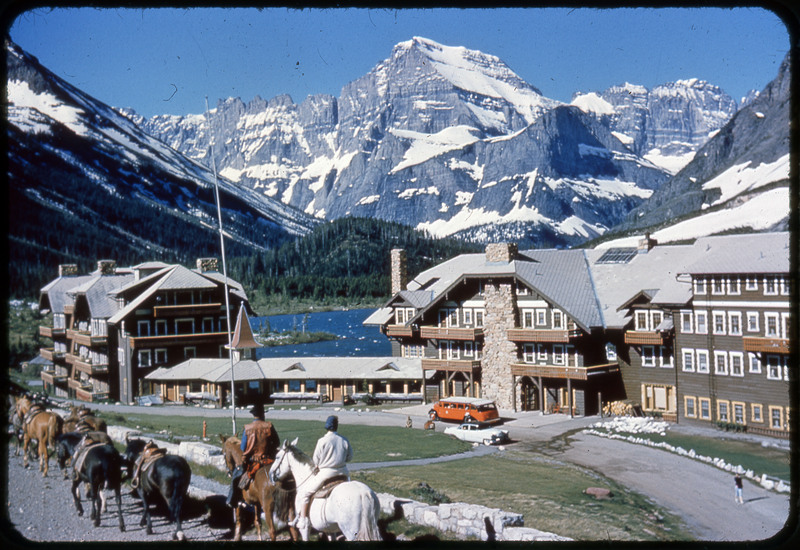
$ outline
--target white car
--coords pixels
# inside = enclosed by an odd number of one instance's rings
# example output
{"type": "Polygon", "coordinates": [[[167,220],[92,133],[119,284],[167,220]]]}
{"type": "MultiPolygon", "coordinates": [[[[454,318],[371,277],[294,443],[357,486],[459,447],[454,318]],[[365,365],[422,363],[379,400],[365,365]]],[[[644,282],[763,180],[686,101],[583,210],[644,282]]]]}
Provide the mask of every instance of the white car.
{"type": "Polygon", "coordinates": [[[443,432],[464,441],[476,443],[482,443],[486,445],[499,444],[509,441],[508,430],[484,426],[474,423],[463,423],[459,425],[447,427],[443,432]]]}

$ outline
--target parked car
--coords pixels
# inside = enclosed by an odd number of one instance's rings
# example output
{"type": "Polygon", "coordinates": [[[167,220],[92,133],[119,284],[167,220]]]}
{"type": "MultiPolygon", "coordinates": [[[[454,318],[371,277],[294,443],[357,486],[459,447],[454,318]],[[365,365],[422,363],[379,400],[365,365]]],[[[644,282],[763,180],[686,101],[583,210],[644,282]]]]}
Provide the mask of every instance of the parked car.
{"type": "Polygon", "coordinates": [[[464,397],[453,397],[442,399],[435,403],[429,413],[430,419],[435,421],[442,420],[449,420],[461,423],[471,421],[480,423],[485,422],[496,422],[500,420],[499,414],[495,403],[491,400],[487,399],[464,397]]]}
{"type": "Polygon", "coordinates": [[[509,437],[508,430],[493,427],[482,424],[469,422],[454,426],[447,427],[444,432],[464,441],[476,443],[481,443],[486,445],[499,444],[509,441],[509,437]]]}

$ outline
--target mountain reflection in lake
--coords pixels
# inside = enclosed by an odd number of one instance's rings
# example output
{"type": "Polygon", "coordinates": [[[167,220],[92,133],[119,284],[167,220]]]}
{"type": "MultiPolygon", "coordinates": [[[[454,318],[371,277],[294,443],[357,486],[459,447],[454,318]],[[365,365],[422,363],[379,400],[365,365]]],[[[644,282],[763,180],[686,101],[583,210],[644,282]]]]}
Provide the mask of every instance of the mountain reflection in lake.
{"type": "MultiPolygon", "coordinates": [[[[366,326],[361,323],[375,310],[371,309],[355,309],[344,311],[309,313],[305,330],[309,332],[327,332],[339,336],[338,340],[283,346],[263,347],[256,350],[256,358],[281,357],[298,357],[391,356],[391,345],[389,339],[381,333],[377,326],[366,326]]],[[[268,320],[271,332],[282,332],[294,330],[302,331],[305,314],[293,314],[262,317],[254,317],[249,320],[256,335],[261,330],[261,326],[268,320]]]]}

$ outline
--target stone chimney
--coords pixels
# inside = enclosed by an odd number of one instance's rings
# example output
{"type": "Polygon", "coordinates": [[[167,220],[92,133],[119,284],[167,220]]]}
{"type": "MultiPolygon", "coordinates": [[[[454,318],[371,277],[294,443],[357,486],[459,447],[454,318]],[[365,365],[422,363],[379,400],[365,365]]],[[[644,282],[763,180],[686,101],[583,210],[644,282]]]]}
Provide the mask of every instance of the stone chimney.
{"type": "Polygon", "coordinates": [[[59,264],[58,269],[59,277],[74,276],[78,275],[78,268],[77,264],[59,264]]]}
{"type": "Polygon", "coordinates": [[[408,281],[407,266],[407,260],[406,251],[402,249],[391,249],[391,294],[394,296],[401,291],[406,289],[408,281]]]}
{"type": "Polygon", "coordinates": [[[638,253],[646,253],[658,244],[656,239],[651,238],[649,232],[646,232],[644,238],[639,241],[638,248],[638,253]]]}
{"type": "Polygon", "coordinates": [[[113,275],[116,270],[116,260],[98,260],[97,265],[97,271],[102,275],[113,275]]]}
{"type": "Polygon", "coordinates": [[[518,248],[516,243],[491,243],[486,246],[486,258],[487,262],[502,262],[507,263],[516,259],[518,252],[518,248]]]}
{"type": "Polygon", "coordinates": [[[196,266],[198,271],[202,273],[209,271],[218,271],[218,258],[198,258],[196,261],[196,266]]]}

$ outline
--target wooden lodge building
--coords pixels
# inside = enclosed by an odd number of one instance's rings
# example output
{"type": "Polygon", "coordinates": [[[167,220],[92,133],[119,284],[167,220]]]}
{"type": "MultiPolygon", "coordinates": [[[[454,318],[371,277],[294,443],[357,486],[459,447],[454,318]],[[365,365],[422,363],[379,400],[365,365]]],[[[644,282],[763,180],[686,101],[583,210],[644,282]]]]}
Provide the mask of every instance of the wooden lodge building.
{"type": "MultiPolygon", "coordinates": [[[[53,327],[40,326],[40,335],[52,339],[53,346],[40,350],[40,355],[53,363],[41,373],[46,391],[60,397],[85,401],[114,400],[129,403],[139,396],[149,394],[152,389],[145,376],[160,367],[175,365],[190,357],[227,357],[228,337],[224,277],[218,272],[216,258],[197,259],[197,269],[151,261],[129,268],[118,268],[113,260],[101,260],[94,272],[80,276],[75,264],[60,265],[58,277],[40,290],[40,311],[52,313],[53,327]]],[[[237,282],[228,279],[229,302],[249,306],[245,292],[237,282]]]]}
{"type": "Polygon", "coordinates": [[[790,362],[790,341],[794,337],[789,320],[791,288],[788,232],[698,238],[693,244],[661,246],[647,236],[635,247],[518,251],[514,244],[489,244],[485,254],[464,254],[424,271],[408,282],[404,250],[392,250],[392,298],[364,322],[377,325],[392,340],[393,356],[420,359],[426,381],[425,400],[457,395],[492,398],[500,408],[586,415],[598,414],[605,403],[623,400],[671,421],[746,426],[748,430],[787,438],[790,413],[789,376],[796,376],[796,361],[790,362]]]}

